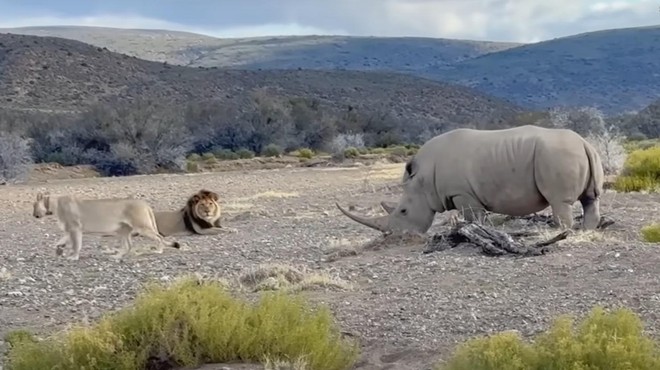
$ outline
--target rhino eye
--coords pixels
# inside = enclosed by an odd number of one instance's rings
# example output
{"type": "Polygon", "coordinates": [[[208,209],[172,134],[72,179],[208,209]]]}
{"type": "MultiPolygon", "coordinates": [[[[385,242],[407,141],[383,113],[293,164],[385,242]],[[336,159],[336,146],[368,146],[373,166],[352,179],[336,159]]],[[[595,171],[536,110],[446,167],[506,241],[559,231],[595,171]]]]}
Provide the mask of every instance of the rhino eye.
{"type": "Polygon", "coordinates": [[[407,213],[407,209],[401,209],[400,213],[405,215],[407,213]]]}

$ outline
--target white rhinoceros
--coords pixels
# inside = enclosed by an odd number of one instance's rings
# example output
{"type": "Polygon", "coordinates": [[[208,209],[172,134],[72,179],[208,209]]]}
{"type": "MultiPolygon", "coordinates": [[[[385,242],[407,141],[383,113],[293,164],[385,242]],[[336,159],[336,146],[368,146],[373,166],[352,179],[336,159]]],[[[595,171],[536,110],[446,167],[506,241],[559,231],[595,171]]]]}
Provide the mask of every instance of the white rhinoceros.
{"type": "Polygon", "coordinates": [[[552,129],[529,125],[512,128],[497,130],[456,129],[437,136],[426,142],[406,165],[402,180],[403,194],[398,204],[389,206],[386,202],[381,203],[388,212],[386,216],[371,218],[362,217],[351,213],[336,204],[345,215],[360,223],[383,232],[410,230],[425,233],[432,224],[435,214],[454,209],[459,210],[467,221],[484,221],[485,211],[514,216],[522,216],[540,211],[550,205],[556,225],[562,228],[571,228],[573,224],[572,205],[577,199],[581,202],[584,214],[582,228],[595,229],[600,222],[599,199],[603,191],[604,173],[600,157],[595,148],[574,131],[566,129],[552,129]]]}

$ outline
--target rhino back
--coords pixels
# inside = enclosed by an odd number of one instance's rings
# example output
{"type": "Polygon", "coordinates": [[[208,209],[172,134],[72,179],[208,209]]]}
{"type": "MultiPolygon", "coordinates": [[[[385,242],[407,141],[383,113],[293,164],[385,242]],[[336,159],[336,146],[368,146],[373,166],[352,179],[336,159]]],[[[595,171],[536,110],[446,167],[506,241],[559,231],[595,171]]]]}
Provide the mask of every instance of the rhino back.
{"type": "Polygon", "coordinates": [[[434,189],[437,197],[446,204],[451,204],[450,198],[460,195],[468,195],[478,201],[488,210],[499,213],[517,215],[523,215],[539,211],[549,205],[536,186],[535,176],[535,150],[539,141],[560,141],[554,137],[562,138],[555,131],[535,126],[521,126],[515,128],[499,130],[486,130],[458,129],[436,137],[425,144],[418,152],[416,160],[427,165],[427,171],[433,171],[434,189]]]}

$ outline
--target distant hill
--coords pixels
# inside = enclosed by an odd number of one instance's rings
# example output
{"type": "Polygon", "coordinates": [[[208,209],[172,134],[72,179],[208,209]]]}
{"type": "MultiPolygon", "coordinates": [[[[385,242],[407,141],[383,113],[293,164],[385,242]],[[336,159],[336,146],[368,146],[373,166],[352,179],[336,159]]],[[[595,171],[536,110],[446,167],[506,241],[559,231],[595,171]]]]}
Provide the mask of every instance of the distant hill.
{"type": "Polygon", "coordinates": [[[376,71],[395,71],[436,80],[458,83],[530,108],[547,108],[555,106],[595,106],[610,115],[642,109],[660,97],[660,26],[598,31],[531,44],[495,43],[449,39],[313,36],[274,37],[239,39],[220,39],[182,32],[80,27],[36,27],[0,30],[6,32],[58,36],[79,40],[120,52],[146,59],[193,66],[214,66],[250,69],[307,69],[376,71]]]}
{"type": "Polygon", "coordinates": [[[80,41],[143,59],[189,66],[279,69],[334,69],[400,71],[423,71],[455,63],[467,59],[521,45],[516,43],[489,42],[465,40],[404,37],[297,36],[266,37],[223,39],[192,33],[164,30],[127,29],[77,26],[49,26],[44,27],[0,28],[0,33],[11,33],[28,35],[61,37],[80,41]]]}
{"type": "Polygon", "coordinates": [[[382,110],[389,115],[407,120],[417,119],[428,122],[453,125],[473,125],[492,120],[504,121],[524,110],[510,103],[479,93],[468,88],[441,83],[403,74],[330,71],[293,70],[289,71],[254,71],[183,67],[143,60],[63,38],[0,34],[0,108],[50,111],[79,110],[90,104],[118,99],[126,101],[143,98],[184,103],[208,100],[239,107],[243,105],[251,92],[264,87],[273,95],[314,99],[331,108],[344,110],[353,107],[361,107],[365,110],[382,110]]]}
{"type": "Polygon", "coordinates": [[[610,30],[593,32],[536,43],[494,53],[457,63],[452,68],[427,74],[427,76],[472,87],[484,92],[505,98],[530,108],[543,108],[555,106],[595,106],[609,114],[642,109],[660,97],[660,26],[610,30]]]}

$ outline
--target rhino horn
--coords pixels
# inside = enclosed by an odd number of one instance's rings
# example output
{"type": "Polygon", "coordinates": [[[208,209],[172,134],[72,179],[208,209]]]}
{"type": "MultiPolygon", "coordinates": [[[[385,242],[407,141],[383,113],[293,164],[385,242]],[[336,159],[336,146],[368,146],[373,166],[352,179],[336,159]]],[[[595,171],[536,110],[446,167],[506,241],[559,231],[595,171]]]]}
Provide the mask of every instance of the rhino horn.
{"type": "Polygon", "coordinates": [[[384,201],[381,201],[381,207],[389,214],[390,214],[396,209],[397,205],[396,203],[384,201]]]}
{"type": "Polygon", "coordinates": [[[357,222],[364,225],[382,232],[385,233],[389,231],[388,224],[388,216],[384,216],[378,217],[368,218],[356,215],[347,211],[341,207],[337,202],[336,205],[341,212],[348,217],[357,222]]]}

